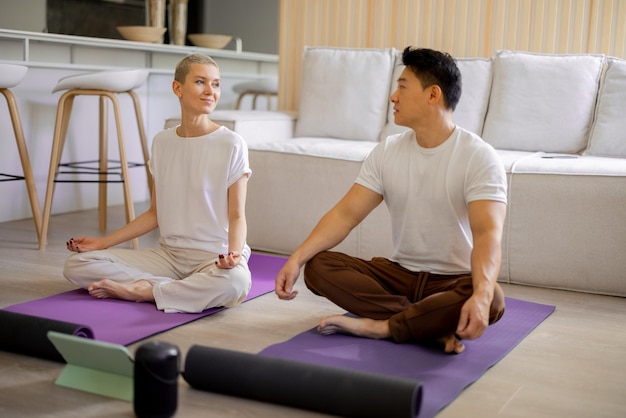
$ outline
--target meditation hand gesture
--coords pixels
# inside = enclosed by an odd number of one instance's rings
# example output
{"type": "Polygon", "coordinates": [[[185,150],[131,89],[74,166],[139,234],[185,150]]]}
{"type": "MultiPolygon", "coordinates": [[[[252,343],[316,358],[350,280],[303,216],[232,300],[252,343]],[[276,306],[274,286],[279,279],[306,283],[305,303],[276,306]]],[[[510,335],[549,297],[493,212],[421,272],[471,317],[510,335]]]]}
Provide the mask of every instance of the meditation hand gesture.
{"type": "Polygon", "coordinates": [[[221,269],[229,269],[233,268],[238,265],[241,258],[241,252],[230,252],[226,255],[220,254],[217,261],[215,263],[216,266],[221,269]]]}
{"type": "Polygon", "coordinates": [[[66,242],[67,250],[74,252],[84,252],[103,249],[106,248],[101,242],[100,238],[96,238],[81,236],[82,237],[71,238],[66,242]]]}

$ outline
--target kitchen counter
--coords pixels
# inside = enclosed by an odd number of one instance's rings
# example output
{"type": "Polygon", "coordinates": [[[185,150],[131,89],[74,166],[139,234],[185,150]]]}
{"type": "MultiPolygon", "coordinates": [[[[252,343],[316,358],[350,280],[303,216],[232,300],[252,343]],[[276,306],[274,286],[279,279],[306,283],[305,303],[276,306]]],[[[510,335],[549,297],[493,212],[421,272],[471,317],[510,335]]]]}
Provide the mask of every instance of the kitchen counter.
{"type": "Polygon", "coordinates": [[[108,39],[0,29],[0,54],[2,62],[22,63],[31,67],[64,68],[68,67],[86,69],[109,69],[123,67],[144,67],[156,71],[173,72],[173,65],[184,56],[193,53],[203,53],[215,59],[221,67],[226,66],[222,71],[252,75],[275,74],[277,70],[278,55],[247,52],[241,51],[241,41],[237,39],[237,50],[211,49],[192,46],[183,46],[129,41],[125,40],[108,39]]]}

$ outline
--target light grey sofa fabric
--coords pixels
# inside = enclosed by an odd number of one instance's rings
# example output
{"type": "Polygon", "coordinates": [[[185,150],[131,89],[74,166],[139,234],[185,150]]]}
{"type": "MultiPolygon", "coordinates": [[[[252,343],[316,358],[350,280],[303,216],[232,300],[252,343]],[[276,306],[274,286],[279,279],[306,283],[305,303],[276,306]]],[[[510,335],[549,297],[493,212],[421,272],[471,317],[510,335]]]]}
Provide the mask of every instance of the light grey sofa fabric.
{"type": "MultiPolygon", "coordinates": [[[[509,201],[503,241],[502,265],[499,280],[505,282],[602,294],[626,296],[626,216],[626,124],[626,61],[597,55],[556,55],[501,51],[492,59],[458,58],[464,89],[454,122],[481,135],[495,147],[506,170],[509,184],[509,201]]],[[[380,139],[405,128],[395,126],[392,113],[388,105],[384,110],[386,121],[370,140],[307,135],[298,137],[297,123],[304,115],[309,122],[317,116],[283,112],[215,111],[212,119],[241,133],[248,143],[253,174],[250,180],[247,205],[249,244],[253,249],[289,254],[304,240],[321,216],[335,204],[354,182],[364,158],[380,139]]],[[[383,203],[335,249],[358,257],[389,256],[392,248],[389,215],[383,203]]],[[[384,101],[395,89],[395,81],[402,69],[398,64],[399,51],[316,48],[315,65],[323,66],[322,56],[341,58],[342,65],[351,66],[350,60],[360,61],[373,55],[378,59],[369,60],[368,74],[389,73],[378,78],[385,87],[384,101]]],[[[320,132],[331,132],[341,120],[325,117],[316,119],[320,132]]],[[[368,90],[376,80],[369,78],[352,84],[368,90]]],[[[303,82],[302,96],[312,97],[311,84],[303,82]]],[[[381,97],[368,96],[379,113],[381,97]]],[[[337,81],[346,75],[336,71],[325,75],[337,74],[337,81]]],[[[344,91],[337,89],[326,100],[344,91]]],[[[168,124],[177,124],[174,117],[168,124]]]]}

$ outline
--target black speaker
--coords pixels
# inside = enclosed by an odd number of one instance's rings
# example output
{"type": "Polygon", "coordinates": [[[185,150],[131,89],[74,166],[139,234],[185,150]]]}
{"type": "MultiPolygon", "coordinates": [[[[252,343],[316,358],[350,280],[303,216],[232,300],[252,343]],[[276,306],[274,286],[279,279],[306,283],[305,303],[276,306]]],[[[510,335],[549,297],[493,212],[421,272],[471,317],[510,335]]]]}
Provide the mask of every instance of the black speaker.
{"type": "Polygon", "coordinates": [[[153,341],[141,345],[135,353],[134,374],[134,390],[133,403],[135,415],[139,418],[171,418],[175,413],[177,408],[178,386],[178,379],[180,367],[179,349],[174,345],[165,342],[153,341]]]}

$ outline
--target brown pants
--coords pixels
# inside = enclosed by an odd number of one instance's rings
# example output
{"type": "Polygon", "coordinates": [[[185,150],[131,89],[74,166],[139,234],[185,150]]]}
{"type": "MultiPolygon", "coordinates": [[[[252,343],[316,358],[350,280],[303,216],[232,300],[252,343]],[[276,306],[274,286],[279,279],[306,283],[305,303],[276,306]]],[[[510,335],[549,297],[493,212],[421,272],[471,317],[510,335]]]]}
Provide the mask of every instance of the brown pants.
{"type": "MultiPolygon", "coordinates": [[[[377,257],[369,261],[352,257],[342,253],[326,251],[318,254],[305,265],[304,276],[307,287],[317,295],[323,296],[349,312],[359,316],[374,319],[388,319],[392,339],[397,342],[414,341],[427,341],[454,334],[457,328],[462,306],[473,293],[472,278],[470,274],[456,275],[438,275],[425,272],[413,272],[385,258],[377,257]]],[[[488,323],[493,324],[502,317],[505,307],[504,295],[500,286],[496,284],[488,323]]]]}

